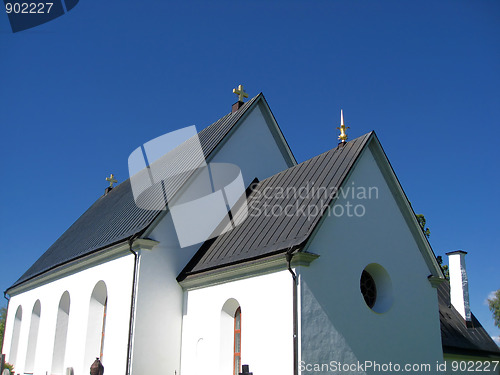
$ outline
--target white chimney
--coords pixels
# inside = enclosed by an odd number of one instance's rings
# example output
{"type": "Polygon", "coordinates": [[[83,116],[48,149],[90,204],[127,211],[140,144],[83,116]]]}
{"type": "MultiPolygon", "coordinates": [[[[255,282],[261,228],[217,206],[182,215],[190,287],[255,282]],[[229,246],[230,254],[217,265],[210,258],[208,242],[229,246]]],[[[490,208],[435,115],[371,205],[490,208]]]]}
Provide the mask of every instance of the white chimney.
{"type": "Polygon", "coordinates": [[[468,279],[467,276],[465,262],[465,256],[467,252],[460,250],[446,253],[448,255],[449,265],[450,289],[450,297],[451,303],[455,309],[459,312],[468,325],[471,321],[471,315],[469,301],[468,279]]]}

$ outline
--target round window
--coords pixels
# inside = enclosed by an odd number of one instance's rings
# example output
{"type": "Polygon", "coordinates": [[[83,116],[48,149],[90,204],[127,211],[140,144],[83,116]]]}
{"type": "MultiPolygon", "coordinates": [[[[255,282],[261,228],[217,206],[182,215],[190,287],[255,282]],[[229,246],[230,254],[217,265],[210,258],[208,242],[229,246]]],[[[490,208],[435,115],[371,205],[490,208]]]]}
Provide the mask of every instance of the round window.
{"type": "Polygon", "coordinates": [[[392,282],[386,270],[381,265],[374,263],[367,265],[362,272],[360,280],[360,290],[366,304],[369,308],[378,313],[383,313],[389,310],[393,302],[393,293],[392,282]]]}

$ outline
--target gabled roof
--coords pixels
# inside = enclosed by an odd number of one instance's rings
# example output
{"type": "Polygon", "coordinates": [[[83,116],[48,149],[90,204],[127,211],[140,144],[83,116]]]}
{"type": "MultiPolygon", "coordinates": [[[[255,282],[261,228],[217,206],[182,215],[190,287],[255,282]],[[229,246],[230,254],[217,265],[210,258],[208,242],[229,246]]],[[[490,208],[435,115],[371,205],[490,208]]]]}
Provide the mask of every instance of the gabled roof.
{"type": "Polygon", "coordinates": [[[444,281],[438,288],[438,296],[442,343],[444,353],[461,355],[460,354],[484,356],[491,356],[500,358],[500,350],[473,314],[471,314],[472,324],[471,328],[467,327],[463,318],[454,307],[450,304],[450,286],[449,281],[444,281]]]}
{"type": "MultiPolygon", "coordinates": [[[[112,245],[125,241],[134,236],[142,234],[153,222],[162,211],[141,209],[135,203],[131,186],[130,178],[114,188],[106,195],[102,196],[79,218],[75,221],[43,255],[7,290],[9,290],[31,279],[68,262],[75,260],[112,245]]],[[[242,117],[261,100],[265,102],[264,96],[260,93],[242,106],[238,111],[228,114],[201,131],[198,136],[204,154],[207,159],[231,131],[242,117]]],[[[182,173],[177,179],[170,179],[167,187],[172,197],[188,176],[182,173]]],[[[163,158],[156,161],[161,163],[163,158]]]]}
{"type": "Polygon", "coordinates": [[[409,202],[374,132],[371,132],[268,178],[254,187],[248,196],[249,216],[232,230],[206,242],[178,276],[177,280],[187,286],[202,285],[204,279],[214,281],[217,273],[236,269],[240,264],[257,265],[266,259],[270,260],[289,250],[294,251],[299,249],[302,255],[307,255],[304,245],[313,234],[332,201],[319,192],[324,191],[331,193],[337,193],[365,148],[369,147],[389,185],[432,276],[439,278],[444,277],[433,252],[419,225],[409,202]],[[314,182],[315,195],[306,197],[299,196],[295,197],[285,192],[283,198],[276,193],[281,189],[311,190],[310,182],[314,182]],[[312,212],[294,213],[302,207],[312,212]],[[274,208],[278,211],[270,212],[274,208]]]}
{"type": "Polygon", "coordinates": [[[251,261],[302,246],[307,240],[322,217],[320,210],[326,209],[332,199],[329,195],[340,187],[365,146],[375,132],[371,132],[279,173],[264,180],[254,187],[248,198],[248,217],[234,229],[206,242],[181,273],[177,280],[183,281],[187,276],[237,263],[251,261]],[[326,197],[323,193],[298,194],[313,183],[316,191],[327,191],[326,197]],[[307,212],[308,207],[317,207],[318,211],[314,217],[307,212]],[[280,195],[281,188],[290,189],[280,195]],[[302,215],[300,207],[307,207],[302,215]],[[266,208],[275,210],[266,214],[266,208]]]}

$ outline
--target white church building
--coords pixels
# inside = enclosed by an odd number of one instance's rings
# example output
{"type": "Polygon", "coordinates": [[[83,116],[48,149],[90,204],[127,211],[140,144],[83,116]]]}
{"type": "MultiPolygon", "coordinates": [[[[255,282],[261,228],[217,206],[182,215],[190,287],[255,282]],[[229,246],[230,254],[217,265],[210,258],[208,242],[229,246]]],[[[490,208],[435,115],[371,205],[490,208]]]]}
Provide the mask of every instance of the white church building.
{"type": "MultiPolygon", "coordinates": [[[[229,164],[239,167],[243,195],[234,197],[213,179],[211,192],[198,187],[207,169],[188,168],[170,179],[163,179],[140,196],[145,202],[161,190],[166,198],[166,209],[138,204],[132,178],[108,190],[5,292],[10,297],[3,349],[7,361],[15,366],[15,374],[88,374],[94,359],[100,358],[106,375],[236,375],[251,372],[255,375],[368,374],[392,371],[438,374],[467,373],[463,368],[451,368],[465,359],[485,364],[500,360],[499,350],[469,309],[464,251],[450,253],[450,283],[445,277],[374,131],[348,141],[342,124],[339,146],[298,165],[262,93],[244,103],[241,86],[239,101],[233,105],[232,112],[202,130],[197,137],[206,165],[229,164]],[[199,219],[214,213],[199,196],[221,191],[228,206],[219,222],[213,222],[205,241],[193,240],[200,231],[199,219]],[[181,203],[194,204],[200,212],[192,217],[192,227],[181,229],[176,226],[175,209],[181,203]]],[[[192,160],[192,154],[181,146],[156,161],[156,171],[167,171],[176,160],[192,160]]]]}

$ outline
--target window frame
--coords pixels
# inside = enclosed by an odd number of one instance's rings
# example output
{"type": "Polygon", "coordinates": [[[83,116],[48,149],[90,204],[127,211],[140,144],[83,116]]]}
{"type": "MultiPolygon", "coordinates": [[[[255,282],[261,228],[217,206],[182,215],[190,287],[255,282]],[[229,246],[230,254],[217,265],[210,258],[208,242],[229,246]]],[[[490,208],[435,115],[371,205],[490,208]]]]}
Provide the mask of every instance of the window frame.
{"type": "Polygon", "coordinates": [[[234,315],[234,332],[233,339],[234,337],[233,354],[233,375],[238,375],[241,371],[241,334],[242,320],[241,307],[238,307],[234,315]],[[239,318],[239,328],[237,328],[237,318],[239,318]],[[240,348],[238,352],[236,351],[237,347],[240,348]],[[237,369],[237,362],[239,367],[237,369]],[[238,347],[237,345],[238,342],[238,347]],[[238,362],[237,361],[238,358],[238,362]]]}

